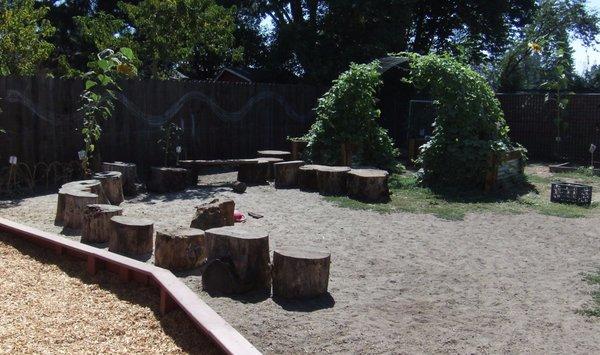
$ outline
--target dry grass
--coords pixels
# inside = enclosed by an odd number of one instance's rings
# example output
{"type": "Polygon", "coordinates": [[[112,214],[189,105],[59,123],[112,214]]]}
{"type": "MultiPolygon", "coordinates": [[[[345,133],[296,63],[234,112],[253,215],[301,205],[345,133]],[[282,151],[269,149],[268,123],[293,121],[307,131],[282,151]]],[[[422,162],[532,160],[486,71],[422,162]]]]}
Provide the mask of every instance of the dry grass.
{"type": "Polygon", "coordinates": [[[59,257],[15,237],[0,234],[0,335],[0,353],[186,353],[217,353],[216,349],[180,311],[172,312],[165,316],[159,316],[157,290],[144,286],[120,283],[112,273],[100,272],[94,276],[87,276],[84,263],[59,257]]]}

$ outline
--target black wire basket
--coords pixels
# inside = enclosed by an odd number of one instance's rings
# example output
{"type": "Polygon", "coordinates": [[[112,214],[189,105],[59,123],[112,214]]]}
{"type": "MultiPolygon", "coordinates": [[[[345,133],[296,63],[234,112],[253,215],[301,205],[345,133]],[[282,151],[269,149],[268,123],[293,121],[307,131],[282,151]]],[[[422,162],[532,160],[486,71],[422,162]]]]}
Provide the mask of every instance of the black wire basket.
{"type": "Polygon", "coordinates": [[[551,202],[562,203],[567,203],[588,206],[591,204],[592,198],[592,186],[574,183],[555,182],[551,184],[551,202]]]}

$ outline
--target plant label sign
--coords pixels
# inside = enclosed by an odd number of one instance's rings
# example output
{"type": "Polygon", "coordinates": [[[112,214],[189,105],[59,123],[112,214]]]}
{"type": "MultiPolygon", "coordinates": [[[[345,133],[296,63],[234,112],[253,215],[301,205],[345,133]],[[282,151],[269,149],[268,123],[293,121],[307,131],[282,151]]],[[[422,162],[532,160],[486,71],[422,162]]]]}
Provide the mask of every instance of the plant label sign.
{"type": "Polygon", "coordinates": [[[87,155],[85,151],[83,150],[82,150],[78,152],[78,156],[80,160],[82,160],[86,159],[87,155]]]}
{"type": "Polygon", "coordinates": [[[175,148],[177,154],[180,154],[182,152],[182,148],[181,146],[177,146],[176,149],[175,148]]]}
{"type": "Polygon", "coordinates": [[[589,151],[592,155],[595,151],[597,147],[596,145],[592,144],[591,143],[589,150],[589,151]]]}
{"type": "Polygon", "coordinates": [[[17,165],[17,161],[18,161],[16,156],[10,156],[9,159],[9,164],[12,165],[17,165]]]}

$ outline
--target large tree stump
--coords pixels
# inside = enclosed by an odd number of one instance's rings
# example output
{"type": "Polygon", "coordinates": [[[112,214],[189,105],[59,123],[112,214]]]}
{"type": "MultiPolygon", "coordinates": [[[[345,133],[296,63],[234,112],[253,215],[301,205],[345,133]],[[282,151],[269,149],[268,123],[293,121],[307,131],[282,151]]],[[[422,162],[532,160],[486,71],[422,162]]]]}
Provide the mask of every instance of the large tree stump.
{"type": "Polygon", "coordinates": [[[167,167],[151,167],[151,177],[148,186],[148,190],[159,193],[174,192],[185,190],[190,184],[189,173],[187,169],[167,167]]]}
{"type": "Polygon", "coordinates": [[[304,151],[308,144],[308,141],[303,139],[296,138],[292,138],[290,141],[291,151],[291,159],[294,160],[301,160],[303,151],[304,151]]]}
{"type": "Polygon", "coordinates": [[[318,296],[326,293],[328,287],[330,263],[330,253],[320,251],[290,248],[275,250],[273,256],[273,295],[285,298],[306,298],[318,296]]]}
{"type": "Polygon", "coordinates": [[[206,239],[207,267],[203,274],[202,283],[204,289],[210,292],[233,293],[241,293],[253,290],[269,290],[271,285],[271,276],[268,234],[247,231],[236,227],[222,227],[205,231],[206,239]],[[228,280],[223,285],[222,279],[228,280]]]}
{"type": "Polygon", "coordinates": [[[274,168],[274,164],[276,163],[283,162],[284,160],[280,158],[264,157],[260,158],[257,158],[257,160],[267,162],[269,167],[268,170],[267,180],[269,181],[273,181],[275,177],[274,168]]]}
{"type": "Polygon", "coordinates": [[[154,224],[151,220],[125,216],[115,216],[111,218],[111,233],[109,239],[109,251],[125,255],[136,256],[152,253],[153,247],[154,224]]]}
{"type": "Polygon", "coordinates": [[[205,260],[204,231],[192,228],[182,228],[173,230],[157,231],[155,241],[154,255],[155,261],[155,265],[175,271],[192,269],[198,266],[205,260]]]}
{"type": "Polygon", "coordinates": [[[191,228],[195,228],[203,230],[227,226],[233,226],[235,221],[234,216],[235,204],[233,200],[227,199],[214,199],[208,203],[197,206],[195,216],[190,225],[191,228]]]}
{"type": "Polygon", "coordinates": [[[61,189],[58,195],[63,194],[64,201],[63,226],[70,229],[78,230],[83,227],[83,219],[85,210],[87,205],[100,203],[99,196],[91,192],[68,189],[61,189]]]}
{"type": "Polygon", "coordinates": [[[106,198],[110,204],[115,205],[121,204],[124,200],[122,180],[122,173],[115,171],[105,172],[97,173],[92,176],[93,179],[100,181],[103,193],[106,198]]]}
{"type": "Polygon", "coordinates": [[[102,165],[102,171],[117,171],[122,173],[122,179],[123,193],[127,196],[133,196],[137,195],[137,188],[135,184],[137,180],[137,169],[136,164],[130,163],[116,162],[112,163],[104,162],[102,165]]]}
{"type": "Polygon", "coordinates": [[[308,191],[318,191],[317,169],[323,166],[321,165],[304,165],[299,167],[298,174],[298,185],[301,190],[308,191]]]}
{"type": "Polygon", "coordinates": [[[305,163],[299,159],[295,161],[289,161],[276,163],[274,164],[275,170],[275,188],[287,188],[296,187],[298,183],[298,174],[299,168],[305,163]]]}
{"type": "Polygon", "coordinates": [[[347,188],[348,196],[355,199],[367,202],[385,202],[389,200],[388,176],[389,176],[388,172],[384,170],[372,169],[352,169],[347,175],[347,188]]]}
{"type": "Polygon", "coordinates": [[[238,181],[243,182],[249,185],[264,184],[268,184],[269,168],[269,162],[257,159],[249,160],[245,163],[239,165],[237,179],[238,181]]]}
{"type": "Polygon", "coordinates": [[[323,195],[341,195],[345,194],[346,190],[346,179],[347,173],[351,170],[349,167],[335,166],[321,166],[316,169],[318,186],[319,192],[323,195]]]}
{"type": "Polygon", "coordinates": [[[259,157],[263,158],[267,157],[268,158],[279,158],[285,160],[290,160],[291,156],[291,152],[287,151],[273,150],[261,150],[257,152],[257,153],[259,157]]]}
{"type": "Polygon", "coordinates": [[[91,204],[86,206],[84,211],[82,232],[81,239],[82,242],[93,243],[101,243],[108,242],[110,237],[112,227],[111,222],[111,217],[122,215],[123,209],[117,206],[104,204],[91,204]]]}

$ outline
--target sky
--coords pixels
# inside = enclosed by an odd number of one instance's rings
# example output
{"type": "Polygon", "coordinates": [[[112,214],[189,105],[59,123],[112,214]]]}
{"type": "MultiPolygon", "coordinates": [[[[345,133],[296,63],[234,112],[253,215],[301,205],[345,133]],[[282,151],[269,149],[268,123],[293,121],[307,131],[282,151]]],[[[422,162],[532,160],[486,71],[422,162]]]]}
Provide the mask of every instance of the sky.
{"type": "MultiPolygon", "coordinates": [[[[575,63],[576,69],[579,73],[583,73],[587,68],[595,64],[600,64],[600,45],[596,45],[592,47],[588,48],[584,47],[580,41],[576,41],[572,44],[575,51],[574,59],[575,63]]],[[[600,12],[600,0],[587,0],[587,5],[591,8],[595,10],[600,12]]]]}

